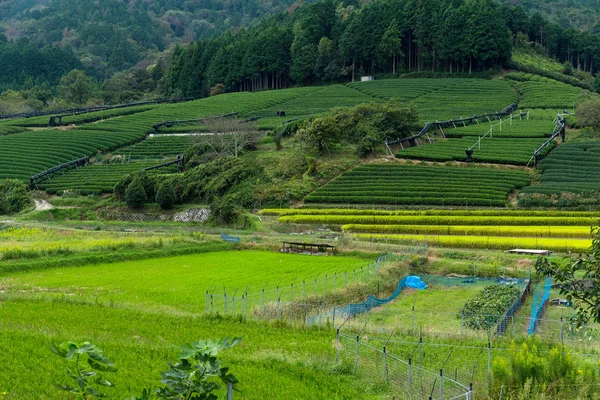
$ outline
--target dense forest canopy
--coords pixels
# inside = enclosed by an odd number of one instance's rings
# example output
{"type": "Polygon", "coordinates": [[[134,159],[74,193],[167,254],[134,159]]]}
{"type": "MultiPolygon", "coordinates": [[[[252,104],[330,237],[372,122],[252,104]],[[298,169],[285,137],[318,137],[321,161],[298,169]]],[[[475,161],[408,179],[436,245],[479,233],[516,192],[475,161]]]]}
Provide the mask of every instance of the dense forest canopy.
{"type": "Polygon", "coordinates": [[[133,0],[0,0],[0,27],[9,40],[27,39],[30,43],[38,47],[53,45],[71,49],[83,63],[87,73],[97,79],[104,79],[119,71],[129,68],[147,57],[153,57],[174,43],[188,43],[199,38],[208,38],[236,28],[248,26],[263,15],[282,12],[292,4],[292,0],[133,0]]]}
{"type": "MultiPolygon", "coordinates": [[[[83,70],[93,87],[90,102],[124,102],[143,98],[181,95],[199,97],[222,91],[258,90],[292,85],[351,80],[360,75],[410,73],[468,73],[513,66],[510,62],[512,49],[516,47],[571,64],[575,70],[596,73],[600,67],[600,6],[598,0],[372,0],[279,1],[267,0],[0,0],[0,92],[9,89],[22,92],[23,101],[36,98],[36,107],[50,107],[46,98],[57,94],[58,81],[72,70],[83,70]]],[[[32,109],[29,101],[18,109],[32,109]]]]}
{"type": "Polygon", "coordinates": [[[593,73],[600,69],[600,36],[588,32],[562,28],[546,19],[539,13],[528,15],[521,6],[501,5],[491,0],[375,0],[363,6],[332,0],[302,6],[292,15],[285,14],[270,18],[253,28],[207,40],[201,40],[183,49],[176,50],[169,76],[170,92],[182,95],[205,96],[214,85],[222,84],[228,91],[278,88],[292,83],[313,84],[318,82],[355,79],[356,75],[372,75],[377,73],[418,72],[470,73],[508,66],[513,46],[542,53],[561,62],[569,61],[578,69],[593,73]]]}

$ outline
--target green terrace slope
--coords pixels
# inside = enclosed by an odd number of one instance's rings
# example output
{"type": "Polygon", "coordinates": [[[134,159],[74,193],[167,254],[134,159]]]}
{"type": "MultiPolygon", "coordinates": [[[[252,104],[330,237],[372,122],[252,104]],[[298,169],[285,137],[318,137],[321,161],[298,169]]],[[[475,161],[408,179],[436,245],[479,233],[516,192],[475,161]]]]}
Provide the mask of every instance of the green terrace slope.
{"type": "Polygon", "coordinates": [[[144,138],[144,131],[124,131],[116,132],[97,130],[43,130],[41,131],[31,131],[4,136],[0,136],[0,178],[12,178],[28,180],[30,176],[52,167],[81,157],[92,156],[102,151],[110,151],[144,138]]]}
{"type": "MultiPolygon", "coordinates": [[[[69,170],[62,174],[57,174],[48,179],[37,183],[38,187],[52,193],[70,190],[74,190],[84,195],[105,192],[112,192],[114,187],[123,176],[140,171],[146,168],[155,166],[163,161],[150,160],[148,161],[137,161],[121,164],[96,164],[81,168],[69,170]]],[[[172,165],[151,170],[146,173],[150,175],[159,174],[174,173],[178,171],[176,165],[172,165]]]]}
{"type": "Polygon", "coordinates": [[[526,188],[521,192],[519,203],[524,206],[562,206],[593,205],[598,204],[600,192],[600,141],[596,140],[577,142],[568,142],[560,146],[540,163],[542,174],[539,183],[526,188]]]}
{"type": "Polygon", "coordinates": [[[345,173],[306,197],[304,202],[311,203],[367,204],[416,205],[436,205],[505,206],[508,193],[513,190],[527,185],[530,179],[529,174],[525,171],[471,166],[444,166],[381,164],[366,164],[345,173]]]}

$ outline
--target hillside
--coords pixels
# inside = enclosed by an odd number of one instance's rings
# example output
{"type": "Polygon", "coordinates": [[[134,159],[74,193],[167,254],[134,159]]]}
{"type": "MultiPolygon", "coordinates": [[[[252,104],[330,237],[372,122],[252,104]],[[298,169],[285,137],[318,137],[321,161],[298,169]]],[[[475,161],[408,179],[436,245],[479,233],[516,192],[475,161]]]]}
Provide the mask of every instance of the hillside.
{"type": "Polygon", "coordinates": [[[147,58],[156,60],[160,52],[177,44],[184,44],[200,38],[209,38],[227,31],[253,25],[261,17],[282,12],[294,2],[289,0],[270,2],[247,1],[243,2],[215,1],[207,3],[178,0],[174,1],[156,0],[142,2],[110,0],[100,2],[91,0],[76,1],[68,0],[18,0],[0,2],[0,31],[11,41],[25,40],[37,47],[56,45],[61,48],[69,48],[76,54],[89,74],[99,79],[106,79],[116,72],[129,68],[147,58]]]}

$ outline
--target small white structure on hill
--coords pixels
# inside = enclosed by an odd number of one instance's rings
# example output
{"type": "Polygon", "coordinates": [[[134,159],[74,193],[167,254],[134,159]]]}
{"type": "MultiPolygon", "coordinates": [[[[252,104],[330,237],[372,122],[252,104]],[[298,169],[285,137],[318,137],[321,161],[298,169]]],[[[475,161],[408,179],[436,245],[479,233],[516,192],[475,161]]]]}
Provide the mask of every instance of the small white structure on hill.
{"type": "Polygon", "coordinates": [[[361,76],[361,82],[369,81],[373,81],[375,80],[374,76],[361,76]]]}

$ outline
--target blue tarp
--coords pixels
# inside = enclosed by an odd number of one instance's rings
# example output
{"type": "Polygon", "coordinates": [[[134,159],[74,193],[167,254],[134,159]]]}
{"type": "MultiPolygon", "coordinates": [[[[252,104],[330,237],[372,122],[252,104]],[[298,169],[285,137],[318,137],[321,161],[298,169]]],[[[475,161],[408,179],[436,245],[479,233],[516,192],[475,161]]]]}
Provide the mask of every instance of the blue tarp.
{"type": "Polygon", "coordinates": [[[225,234],[221,234],[221,238],[225,241],[233,243],[238,243],[240,242],[240,238],[238,237],[233,237],[225,234]]]}
{"type": "Polygon", "coordinates": [[[405,283],[406,287],[423,290],[428,286],[417,276],[407,276],[406,279],[405,283]]]}

